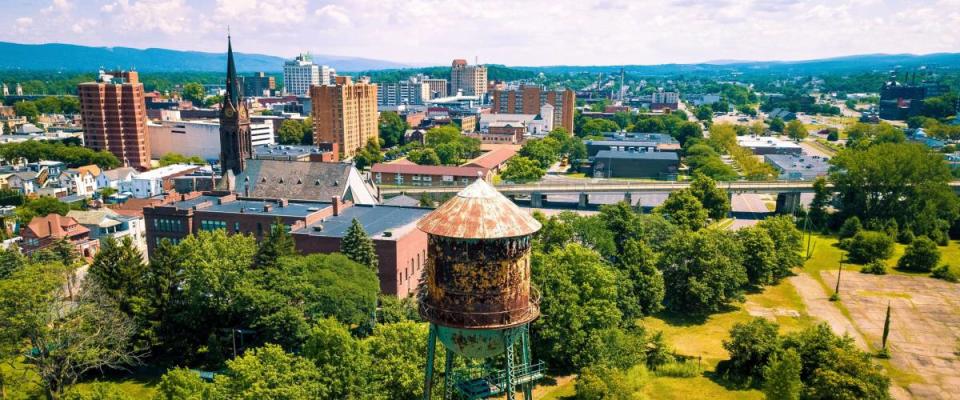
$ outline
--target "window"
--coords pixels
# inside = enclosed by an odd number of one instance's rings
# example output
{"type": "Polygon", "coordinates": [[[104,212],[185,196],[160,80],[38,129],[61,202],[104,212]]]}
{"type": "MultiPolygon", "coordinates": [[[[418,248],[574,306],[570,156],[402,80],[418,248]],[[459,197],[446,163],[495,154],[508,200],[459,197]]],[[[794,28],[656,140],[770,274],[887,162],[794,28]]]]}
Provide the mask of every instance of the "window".
{"type": "Polygon", "coordinates": [[[218,220],[202,220],[200,226],[201,230],[210,231],[221,229],[226,229],[226,222],[218,220]]]}
{"type": "Polygon", "coordinates": [[[234,222],[234,233],[239,233],[240,231],[240,222],[236,221],[238,222],[234,222]]]}

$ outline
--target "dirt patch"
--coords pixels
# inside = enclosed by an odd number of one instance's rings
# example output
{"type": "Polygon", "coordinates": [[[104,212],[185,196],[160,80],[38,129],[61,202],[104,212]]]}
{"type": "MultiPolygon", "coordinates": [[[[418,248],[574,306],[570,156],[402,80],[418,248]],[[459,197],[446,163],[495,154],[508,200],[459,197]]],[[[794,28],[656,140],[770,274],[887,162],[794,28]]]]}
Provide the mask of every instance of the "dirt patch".
{"type": "MultiPolygon", "coordinates": [[[[807,274],[802,273],[789,278],[803,300],[808,314],[826,322],[836,334],[841,335],[845,334],[850,335],[861,349],[868,350],[867,342],[854,325],[833,302],[829,301],[830,294],[826,292],[821,284],[807,274]]],[[[836,278],[825,278],[827,282],[836,278]]],[[[840,290],[843,292],[843,283],[840,290]]],[[[845,277],[850,275],[845,273],[845,277]]]]}

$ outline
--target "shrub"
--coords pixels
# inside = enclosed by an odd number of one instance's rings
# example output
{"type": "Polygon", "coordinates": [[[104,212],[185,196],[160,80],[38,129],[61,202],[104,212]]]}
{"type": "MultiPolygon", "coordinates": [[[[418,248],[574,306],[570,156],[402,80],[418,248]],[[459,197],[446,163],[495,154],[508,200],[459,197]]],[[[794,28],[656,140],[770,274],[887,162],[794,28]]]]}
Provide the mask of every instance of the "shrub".
{"type": "Polygon", "coordinates": [[[585,367],[575,383],[576,400],[631,400],[639,398],[647,373],[646,368],[642,365],[638,365],[626,370],[617,369],[602,365],[585,367]]]}
{"type": "Polygon", "coordinates": [[[908,229],[904,229],[899,231],[897,237],[897,241],[902,244],[907,245],[911,244],[915,239],[915,237],[912,231],[908,229]]]}
{"type": "Polygon", "coordinates": [[[723,347],[731,354],[727,371],[736,377],[744,378],[753,377],[760,378],[770,356],[776,352],[779,346],[778,325],[761,318],[755,318],[748,322],[735,324],[730,331],[730,340],[723,340],[723,347]]]}
{"type": "Polygon", "coordinates": [[[841,239],[850,238],[854,236],[862,230],[862,225],[859,218],[854,216],[845,220],[839,230],[838,235],[841,239]]]}
{"type": "Polygon", "coordinates": [[[690,360],[681,360],[672,362],[662,365],[655,370],[655,375],[659,377],[693,378],[692,377],[700,376],[702,372],[702,368],[697,363],[690,360]]]}
{"type": "Polygon", "coordinates": [[[935,230],[930,233],[930,237],[937,245],[942,246],[947,246],[949,243],[949,237],[944,231],[940,230],[935,230]]]}
{"type": "Polygon", "coordinates": [[[853,263],[866,264],[875,260],[881,260],[889,258],[892,254],[893,250],[893,240],[885,233],[873,231],[860,231],[847,244],[848,256],[853,263]]]}
{"type": "Polygon", "coordinates": [[[945,264],[940,266],[933,269],[931,276],[934,278],[941,279],[950,282],[956,282],[960,281],[960,276],[947,264],[945,264]]]}
{"type": "Polygon", "coordinates": [[[935,243],[925,236],[921,236],[908,246],[904,254],[898,261],[897,266],[902,269],[907,270],[925,272],[929,272],[936,266],[940,259],[940,252],[935,243]]]}
{"type": "Polygon", "coordinates": [[[878,260],[874,260],[869,263],[861,269],[861,273],[866,273],[878,275],[882,275],[886,274],[886,266],[883,262],[878,260]]]}

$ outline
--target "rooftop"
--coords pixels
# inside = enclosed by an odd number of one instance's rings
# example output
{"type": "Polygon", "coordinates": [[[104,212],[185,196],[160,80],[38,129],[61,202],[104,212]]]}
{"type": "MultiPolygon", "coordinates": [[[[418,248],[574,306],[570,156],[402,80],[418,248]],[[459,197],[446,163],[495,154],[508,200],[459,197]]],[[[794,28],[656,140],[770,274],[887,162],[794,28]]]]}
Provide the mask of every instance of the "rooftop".
{"type": "Polygon", "coordinates": [[[234,201],[229,201],[221,204],[216,197],[212,205],[200,209],[204,212],[224,213],[237,214],[242,213],[256,215],[267,215],[287,217],[295,217],[302,218],[333,205],[329,202],[288,202],[286,206],[282,206],[277,201],[273,200],[238,199],[234,201]],[[265,206],[269,206],[269,211],[265,211],[265,206]]]}
{"type": "Polygon", "coordinates": [[[430,235],[464,239],[493,239],[526,236],[532,234],[541,228],[541,224],[527,212],[522,210],[515,204],[482,179],[477,179],[418,223],[417,227],[430,235]]]}
{"type": "Polygon", "coordinates": [[[650,152],[628,151],[620,151],[600,150],[595,156],[595,158],[620,159],[635,159],[658,160],[680,160],[676,152],[650,152]]]}
{"type": "Polygon", "coordinates": [[[743,147],[754,148],[800,148],[799,144],[790,141],[772,137],[744,136],[738,136],[737,139],[738,144],[743,147]]]}
{"type": "Polygon", "coordinates": [[[371,238],[382,239],[401,236],[395,234],[399,230],[413,229],[413,224],[431,212],[432,210],[425,208],[393,206],[385,206],[355,205],[342,210],[340,215],[327,217],[323,220],[293,232],[295,234],[302,234],[314,236],[337,237],[343,237],[351,224],[353,219],[357,219],[371,238]],[[390,232],[388,237],[384,232],[390,232]]]}
{"type": "Polygon", "coordinates": [[[371,168],[371,172],[376,173],[395,173],[408,174],[431,175],[445,175],[475,178],[479,175],[487,172],[486,168],[471,166],[449,166],[427,165],[420,165],[409,163],[380,163],[374,164],[371,168]]]}
{"type": "Polygon", "coordinates": [[[162,179],[176,174],[188,172],[199,168],[198,166],[186,164],[175,164],[154,169],[138,174],[135,179],[151,180],[152,179],[162,179]]]}
{"type": "Polygon", "coordinates": [[[781,154],[769,154],[764,156],[765,161],[779,170],[782,175],[787,175],[787,179],[796,179],[811,180],[819,176],[826,175],[829,171],[829,158],[817,156],[804,155],[800,156],[781,154]]]}
{"type": "Polygon", "coordinates": [[[316,147],[305,145],[286,145],[268,144],[253,147],[254,156],[276,156],[280,155],[285,156],[300,156],[312,154],[319,154],[323,152],[316,147]]]}

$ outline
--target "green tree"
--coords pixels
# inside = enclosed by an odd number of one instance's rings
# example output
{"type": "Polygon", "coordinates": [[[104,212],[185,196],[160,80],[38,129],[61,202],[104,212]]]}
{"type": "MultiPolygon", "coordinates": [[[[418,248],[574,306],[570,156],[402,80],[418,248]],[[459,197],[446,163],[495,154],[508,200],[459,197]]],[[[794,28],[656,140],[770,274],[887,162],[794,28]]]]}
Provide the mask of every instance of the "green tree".
{"type": "Polygon", "coordinates": [[[88,271],[89,278],[93,280],[104,293],[117,303],[121,311],[130,315],[144,302],[142,280],[146,275],[147,266],[144,262],[143,254],[134,246],[132,239],[128,236],[119,241],[109,236],[102,241],[100,250],[95,257],[88,271]]]}
{"type": "Polygon", "coordinates": [[[897,261],[897,267],[905,270],[925,272],[930,272],[939,262],[941,255],[936,243],[925,236],[920,236],[913,241],[906,249],[904,255],[897,261]]]}
{"type": "Polygon", "coordinates": [[[302,121],[293,119],[287,119],[282,121],[276,135],[278,143],[284,145],[298,145],[303,144],[307,135],[311,133],[302,121]]]}
{"type": "Polygon", "coordinates": [[[857,234],[845,244],[849,259],[855,263],[866,264],[876,260],[883,260],[887,259],[892,255],[894,240],[885,233],[873,231],[862,231],[857,234]]]}
{"type": "Polygon", "coordinates": [[[161,400],[204,400],[214,398],[214,385],[206,383],[202,380],[196,372],[185,368],[174,368],[165,373],[161,378],[160,382],[157,386],[157,398],[161,400]]]}
{"type": "Polygon", "coordinates": [[[255,265],[261,268],[274,267],[281,257],[293,255],[297,254],[294,241],[292,236],[289,232],[287,227],[278,217],[271,226],[269,233],[260,243],[258,249],[255,259],[255,265]]]}
{"type": "Polygon", "coordinates": [[[35,122],[40,113],[35,103],[27,101],[19,101],[14,104],[14,110],[17,116],[26,117],[30,122],[35,122]]]}
{"type": "Polygon", "coordinates": [[[542,294],[541,311],[545,317],[535,320],[532,328],[533,342],[537,349],[536,354],[540,354],[554,368],[560,371],[571,371],[579,369],[595,359],[594,355],[585,352],[586,345],[594,338],[594,333],[600,330],[618,326],[621,322],[622,315],[617,305],[618,295],[617,272],[604,262],[599,253],[575,243],[571,243],[562,248],[556,249],[546,254],[534,253],[532,265],[532,277],[542,294]]]}
{"type": "Polygon", "coordinates": [[[23,268],[27,262],[27,258],[22,254],[17,246],[11,246],[6,249],[0,249],[0,279],[4,279],[23,268]]]}
{"type": "Polygon", "coordinates": [[[265,347],[254,349],[235,359],[228,361],[226,370],[214,378],[213,384],[218,398],[243,399],[263,399],[268,398],[302,400],[314,398],[319,394],[325,393],[330,389],[322,385],[320,370],[308,359],[285,352],[280,346],[266,345],[265,347]]]}
{"type": "Polygon", "coordinates": [[[187,157],[181,154],[170,152],[172,153],[167,153],[162,156],[159,161],[160,166],[165,166],[177,164],[206,164],[206,162],[198,156],[187,157]]]}
{"type": "Polygon", "coordinates": [[[730,355],[727,371],[740,378],[753,378],[758,379],[763,377],[764,369],[779,349],[780,345],[780,339],[778,335],[779,326],[762,318],[754,318],[749,321],[737,323],[730,329],[730,340],[723,340],[723,347],[730,355]]]}
{"type": "Polygon", "coordinates": [[[419,149],[413,150],[409,153],[407,159],[419,165],[441,165],[441,161],[435,150],[430,148],[425,149],[419,149]]]}
{"type": "Polygon", "coordinates": [[[783,133],[785,129],[785,123],[780,117],[772,119],[769,123],[769,127],[771,131],[779,133],[783,133]]]}
{"type": "Polygon", "coordinates": [[[715,220],[723,219],[731,211],[730,199],[727,192],[717,186],[716,181],[705,175],[695,172],[690,187],[690,193],[699,200],[701,204],[708,212],[709,217],[715,220]]]}
{"type": "Polygon", "coordinates": [[[581,372],[575,384],[576,400],[631,400],[643,398],[641,394],[647,374],[646,368],[642,365],[635,366],[626,370],[602,365],[595,365],[584,368],[581,372]]]}
{"type": "Polygon", "coordinates": [[[789,138],[798,141],[802,140],[808,136],[809,134],[806,128],[801,121],[795,119],[786,124],[785,133],[789,138]]]}
{"type": "Polygon", "coordinates": [[[823,177],[818,177],[814,182],[813,186],[814,192],[814,196],[811,202],[808,215],[810,222],[814,228],[824,228],[827,224],[829,216],[827,208],[830,204],[832,198],[832,194],[827,186],[826,181],[823,177]]]}
{"type": "Polygon", "coordinates": [[[841,239],[851,238],[861,231],[863,228],[860,220],[857,216],[853,216],[846,219],[839,229],[838,233],[838,237],[841,239]]]}
{"type": "Polygon", "coordinates": [[[720,311],[731,303],[742,299],[744,287],[749,281],[741,259],[742,250],[731,232],[708,229],[675,237],[668,242],[659,259],[659,269],[664,273],[665,293],[664,304],[668,310],[701,314],[720,311]]]}
{"type": "Polygon", "coordinates": [[[651,315],[659,311],[663,308],[662,302],[664,297],[664,284],[663,275],[657,268],[657,254],[641,240],[629,239],[624,244],[622,252],[615,265],[626,277],[620,281],[631,296],[627,296],[639,307],[639,315],[624,315],[625,319],[641,317],[645,315],[651,315]]]}
{"type": "MultiPolygon", "coordinates": [[[[371,387],[367,391],[379,394],[379,398],[403,400],[417,400],[423,397],[423,385],[425,377],[423,367],[426,363],[427,335],[427,325],[410,322],[377,325],[372,336],[365,340],[370,359],[375,360],[369,369],[371,387]]],[[[436,361],[439,365],[444,365],[443,357],[439,356],[436,361]]]]}
{"type": "Polygon", "coordinates": [[[389,148],[401,144],[405,132],[408,128],[406,121],[401,118],[396,112],[381,112],[379,119],[379,137],[384,140],[384,146],[389,148]]]}
{"type": "Polygon", "coordinates": [[[367,167],[380,162],[383,161],[383,155],[378,138],[370,138],[366,144],[365,147],[358,151],[354,157],[355,164],[358,169],[363,169],[367,167]]]}
{"type": "Polygon", "coordinates": [[[802,384],[800,376],[801,370],[801,360],[795,349],[789,349],[779,354],[774,354],[770,357],[768,365],[763,369],[763,391],[767,399],[772,400],[799,400],[802,390],[802,384]]]}
{"type": "Polygon", "coordinates": [[[773,242],[775,251],[776,267],[773,271],[774,282],[778,281],[782,278],[790,275],[793,268],[802,267],[804,262],[802,255],[803,249],[803,234],[796,226],[791,216],[778,216],[764,219],[757,224],[757,227],[765,230],[773,242]]]}
{"type": "Polygon", "coordinates": [[[320,384],[329,391],[317,397],[335,399],[362,398],[366,395],[370,395],[367,389],[371,384],[367,379],[372,360],[367,354],[363,343],[351,336],[347,326],[332,318],[318,320],[312,329],[303,347],[303,356],[313,361],[321,372],[320,384]]]}
{"type": "Polygon", "coordinates": [[[662,215],[679,227],[693,231],[696,231],[706,226],[709,214],[699,201],[690,191],[686,189],[672,192],[662,205],[654,209],[655,213],[662,215]]]}
{"type": "Polygon", "coordinates": [[[516,156],[507,161],[506,167],[501,174],[501,179],[508,182],[519,183],[526,183],[540,180],[546,172],[539,163],[531,159],[521,156],[516,156]]]}
{"type": "Polygon", "coordinates": [[[373,241],[369,237],[358,220],[353,219],[350,226],[342,239],[340,251],[350,259],[369,268],[373,271],[378,271],[379,261],[373,241]]]}
{"type": "Polygon", "coordinates": [[[689,141],[703,138],[703,132],[701,126],[697,123],[685,121],[680,124],[673,135],[680,143],[682,147],[689,141]]]}
{"type": "Polygon", "coordinates": [[[206,97],[206,93],[204,87],[200,83],[193,82],[184,84],[183,88],[181,92],[181,96],[186,100],[192,101],[194,105],[200,106],[204,104],[204,98],[206,97]]]}
{"type": "Polygon", "coordinates": [[[581,137],[588,136],[599,135],[605,132],[615,132],[620,130],[620,127],[614,122],[609,120],[596,118],[598,119],[585,118],[585,121],[577,135],[581,137]]]}
{"type": "Polygon", "coordinates": [[[743,256],[745,269],[750,283],[759,286],[770,284],[778,280],[775,276],[778,268],[776,250],[773,241],[765,229],[758,227],[741,228],[736,233],[737,237],[744,249],[743,256]]]}
{"type": "Polygon", "coordinates": [[[881,367],[872,363],[869,355],[857,349],[850,336],[837,337],[825,323],[786,335],[782,340],[784,352],[793,349],[799,355],[802,363],[800,377],[805,386],[802,397],[816,399],[889,399],[889,379],[881,367]]]}
{"type": "Polygon", "coordinates": [[[527,141],[518,153],[518,155],[538,162],[541,168],[547,169],[552,165],[559,160],[562,147],[562,143],[551,137],[540,139],[531,139],[527,141]]]}

